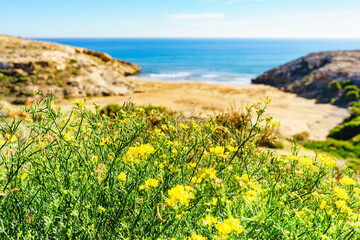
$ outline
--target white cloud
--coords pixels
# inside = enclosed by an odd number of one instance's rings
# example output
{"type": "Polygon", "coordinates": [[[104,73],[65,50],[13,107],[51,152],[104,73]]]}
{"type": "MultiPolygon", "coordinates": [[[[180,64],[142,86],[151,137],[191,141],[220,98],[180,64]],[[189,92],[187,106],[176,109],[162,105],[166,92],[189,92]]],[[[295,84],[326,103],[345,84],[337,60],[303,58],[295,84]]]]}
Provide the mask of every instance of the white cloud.
{"type": "Polygon", "coordinates": [[[176,14],[170,15],[170,18],[176,20],[200,20],[219,19],[223,19],[227,16],[223,13],[205,13],[195,14],[186,13],[182,14],[176,14]]]}

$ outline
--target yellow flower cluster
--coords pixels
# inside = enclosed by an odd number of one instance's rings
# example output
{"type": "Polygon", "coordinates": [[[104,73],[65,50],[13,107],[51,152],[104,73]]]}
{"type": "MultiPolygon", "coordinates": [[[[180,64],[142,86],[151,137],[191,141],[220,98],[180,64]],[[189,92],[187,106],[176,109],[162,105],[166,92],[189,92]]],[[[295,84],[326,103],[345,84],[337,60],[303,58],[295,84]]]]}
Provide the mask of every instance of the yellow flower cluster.
{"type": "Polygon", "coordinates": [[[324,165],[328,167],[335,166],[337,166],[337,162],[332,158],[324,155],[321,155],[317,156],[320,162],[324,165]]]}
{"type": "Polygon", "coordinates": [[[7,142],[9,143],[13,143],[17,141],[17,137],[14,135],[11,136],[11,135],[7,133],[8,134],[5,134],[6,139],[7,137],[7,142]]]}
{"type": "Polygon", "coordinates": [[[144,189],[148,191],[149,190],[151,189],[149,188],[156,188],[158,186],[159,182],[159,180],[150,178],[151,179],[149,179],[145,181],[145,185],[140,185],[139,188],[140,190],[144,190],[144,189]]]}
{"type": "Polygon", "coordinates": [[[218,219],[215,217],[210,216],[212,215],[207,215],[206,217],[201,219],[201,220],[204,226],[205,225],[209,225],[209,226],[213,224],[217,223],[218,219]]]}
{"type": "Polygon", "coordinates": [[[336,207],[341,211],[341,212],[346,213],[350,215],[352,215],[353,212],[352,209],[347,206],[345,201],[341,200],[339,200],[335,202],[336,207]]]}
{"type": "Polygon", "coordinates": [[[217,171],[211,168],[200,168],[196,176],[197,177],[193,179],[193,182],[200,183],[201,183],[203,179],[206,180],[211,179],[216,180],[217,178],[216,173],[217,171]]]}
{"type": "Polygon", "coordinates": [[[118,176],[117,178],[122,181],[126,181],[127,176],[126,175],[124,172],[121,172],[118,176]]]}
{"type": "Polygon", "coordinates": [[[190,238],[189,236],[189,240],[207,240],[207,238],[201,235],[199,235],[195,233],[194,232],[191,236],[190,238]]]}
{"type": "Polygon", "coordinates": [[[341,184],[346,185],[356,185],[356,181],[355,180],[350,178],[347,176],[344,177],[339,180],[339,181],[341,184]]]}
{"type": "Polygon", "coordinates": [[[232,217],[230,217],[222,222],[215,225],[215,227],[218,231],[221,236],[225,236],[229,234],[233,231],[237,232],[238,234],[242,233],[244,229],[243,228],[240,224],[240,220],[232,217]]]}
{"type": "Polygon", "coordinates": [[[154,152],[154,148],[149,144],[143,144],[138,147],[130,147],[125,155],[123,160],[122,161],[126,164],[133,163],[137,163],[139,160],[140,159],[144,158],[145,156],[154,152]]]}
{"type": "Polygon", "coordinates": [[[85,106],[86,102],[86,98],[83,98],[83,99],[79,101],[78,99],[75,99],[75,103],[79,108],[79,109],[83,110],[85,106]]]}
{"type": "Polygon", "coordinates": [[[220,146],[215,146],[217,147],[212,147],[208,150],[210,150],[210,153],[212,153],[216,155],[217,156],[222,157],[224,153],[224,149],[225,151],[224,147],[220,146]]]}
{"type": "Polygon", "coordinates": [[[69,142],[70,141],[74,141],[75,140],[74,136],[70,133],[66,132],[63,132],[62,134],[65,140],[69,142]]]}
{"type": "Polygon", "coordinates": [[[346,200],[349,199],[349,195],[348,197],[346,190],[339,187],[334,187],[334,190],[339,198],[342,199],[346,200]]]}
{"type": "Polygon", "coordinates": [[[182,205],[187,205],[190,201],[190,200],[195,198],[194,194],[192,192],[192,188],[189,186],[178,185],[172,188],[173,189],[168,190],[168,194],[170,197],[170,198],[165,200],[165,202],[168,206],[175,207],[178,203],[182,205]]]}

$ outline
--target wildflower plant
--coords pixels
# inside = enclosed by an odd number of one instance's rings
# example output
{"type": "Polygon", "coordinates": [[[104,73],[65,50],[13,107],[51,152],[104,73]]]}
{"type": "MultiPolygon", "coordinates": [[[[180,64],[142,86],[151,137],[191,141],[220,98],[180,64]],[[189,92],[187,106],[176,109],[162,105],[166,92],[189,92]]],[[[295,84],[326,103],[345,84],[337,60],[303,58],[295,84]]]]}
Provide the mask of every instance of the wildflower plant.
{"type": "Polygon", "coordinates": [[[77,100],[71,112],[65,114],[54,103],[54,99],[44,95],[42,100],[24,108],[21,115],[10,118],[2,117],[0,124],[0,239],[355,239],[359,238],[359,221],[360,188],[353,173],[348,168],[341,177],[336,170],[336,161],[326,156],[318,156],[313,159],[294,155],[278,156],[270,151],[259,150],[255,147],[254,139],[265,130],[279,124],[271,118],[264,118],[263,114],[271,99],[262,99],[247,108],[247,117],[240,127],[234,128],[225,121],[221,124],[215,119],[200,121],[186,120],[153,111],[151,117],[141,108],[137,108],[131,103],[125,103],[119,112],[112,116],[101,114],[99,105],[94,104],[94,108],[87,108],[85,99],[77,100]],[[156,118],[160,124],[151,126],[149,118],[156,118]]]}

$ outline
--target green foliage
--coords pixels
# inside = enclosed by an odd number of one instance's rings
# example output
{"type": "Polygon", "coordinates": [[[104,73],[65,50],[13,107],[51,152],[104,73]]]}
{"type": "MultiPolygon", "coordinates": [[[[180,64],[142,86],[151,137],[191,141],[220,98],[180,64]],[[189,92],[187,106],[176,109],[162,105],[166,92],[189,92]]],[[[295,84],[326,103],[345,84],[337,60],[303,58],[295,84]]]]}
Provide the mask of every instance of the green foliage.
{"type": "Polygon", "coordinates": [[[348,102],[357,101],[359,98],[359,91],[354,90],[350,90],[352,91],[347,92],[345,96],[346,101],[348,102]]]}
{"type": "Polygon", "coordinates": [[[334,156],[344,159],[351,158],[360,158],[360,145],[354,143],[350,141],[339,140],[333,139],[327,139],[326,141],[306,142],[302,143],[304,147],[311,149],[314,149],[325,152],[330,153],[334,156]]]}
{"type": "Polygon", "coordinates": [[[360,116],[360,102],[356,102],[351,106],[350,111],[350,115],[351,113],[350,119],[352,119],[358,116],[360,116]]]}
{"type": "Polygon", "coordinates": [[[142,107],[145,111],[146,115],[151,115],[155,112],[161,113],[165,113],[166,112],[166,108],[162,106],[158,106],[148,105],[149,106],[142,107]]]}
{"type": "MultiPolygon", "coordinates": [[[[124,108],[124,106],[120,106],[117,104],[110,104],[108,105],[99,112],[102,114],[108,115],[106,116],[114,115],[124,108]]],[[[145,107],[142,107],[147,115],[152,115],[153,112],[164,113],[166,112],[166,108],[162,106],[157,106],[149,105],[145,107]]],[[[135,108],[130,109],[133,111],[137,109],[135,108]]]]}
{"type": "Polygon", "coordinates": [[[106,114],[104,115],[111,116],[109,115],[117,113],[123,108],[117,104],[110,104],[108,105],[99,112],[102,114],[106,114]]]}
{"type": "Polygon", "coordinates": [[[45,97],[41,102],[25,108],[19,117],[4,119],[0,122],[0,231],[0,239],[203,239],[260,239],[319,239],[319,235],[331,239],[358,239],[360,235],[356,217],[359,213],[359,185],[354,182],[354,172],[346,171],[348,184],[338,184],[332,180],[340,177],[335,170],[336,161],[320,155],[315,159],[293,155],[278,157],[271,151],[260,150],[254,147],[255,138],[274,125],[271,118],[263,119],[266,102],[261,101],[248,109],[239,129],[231,127],[231,123],[217,119],[180,121],[176,117],[154,112],[148,116],[142,107],[135,108],[132,103],[124,104],[113,118],[100,113],[99,105],[94,104],[95,110],[86,109],[84,100],[78,101],[70,113],[63,114],[60,107],[54,106],[53,99],[45,97]],[[152,127],[150,120],[153,116],[160,120],[160,127],[152,127]],[[33,119],[41,113],[42,118],[33,119]]]}
{"type": "Polygon", "coordinates": [[[342,87],[339,81],[335,80],[331,81],[328,85],[328,90],[330,94],[338,94],[339,92],[342,88],[342,87]]]}
{"type": "Polygon", "coordinates": [[[354,170],[359,171],[360,169],[360,158],[356,158],[358,159],[351,159],[347,161],[346,166],[354,170]]]}
{"type": "Polygon", "coordinates": [[[355,85],[348,85],[344,88],[344,92],[345,94],[351,91],[354,91],[359,92],[360,89],[355,85]]]}
{"type": "Polygon", "coordinates": [[[11,102],[13,103],[11,104],[18,105],[24,105],[26,101],[26,98],[17,98],[11,102]]]}
{"type": "Polygon", "coordinates": [[[349,85],[353,85],[353,82],[349,79],[342,81],[341,84],[342,88],[344,88],[349,85]]]}
{"type": "Polygon", "coordinates": [[[328,136],[328,137],[340,140],[348,140],[360,133],[360,116],[355,118],[350,121],[343,124],[331,130],[328,136]]]}

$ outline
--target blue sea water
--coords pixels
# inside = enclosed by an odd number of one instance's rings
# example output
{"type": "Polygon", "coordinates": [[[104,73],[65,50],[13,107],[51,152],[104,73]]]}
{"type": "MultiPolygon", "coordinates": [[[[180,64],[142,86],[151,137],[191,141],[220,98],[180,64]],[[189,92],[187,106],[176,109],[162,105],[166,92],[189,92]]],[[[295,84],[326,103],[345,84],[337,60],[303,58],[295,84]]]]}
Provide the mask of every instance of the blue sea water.
{"type": "Polygon", "coordinates": [[[86,48],[108,53],[115,58],[135,63],[142,67],[141,74],[135,78],[150,80],[173,81],[206,82],[219,82],[224,83],[246,85],[250,84],[252,79],[275,67],[296,59],[310,53],[321,51],[342,50],[356,50],[360,49],[360,39],[255,39],[131,39],[127,38],[121,39],[65,39],[61,38],[53,39],[37,39],[86,48]]]}

